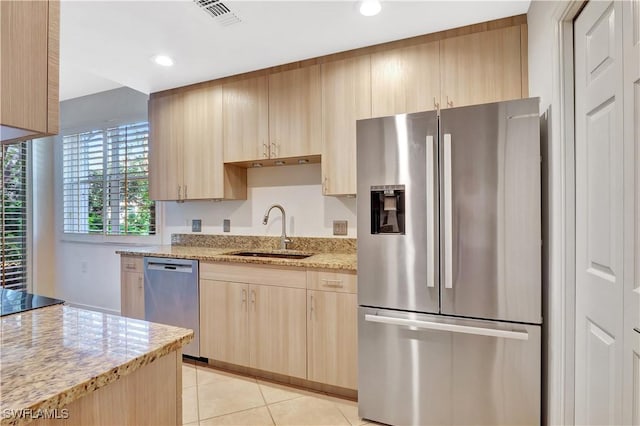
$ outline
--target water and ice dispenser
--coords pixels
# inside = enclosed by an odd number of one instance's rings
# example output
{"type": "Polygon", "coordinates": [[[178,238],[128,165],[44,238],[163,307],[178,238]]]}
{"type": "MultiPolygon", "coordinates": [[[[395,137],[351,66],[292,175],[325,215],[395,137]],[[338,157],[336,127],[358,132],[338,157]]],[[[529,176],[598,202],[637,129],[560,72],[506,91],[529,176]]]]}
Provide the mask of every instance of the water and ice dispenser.
{"type": "Polygon", "coordinates": [[[405,234],[405,185],[381,185],[371,187],[371,234],[405,234]]]}

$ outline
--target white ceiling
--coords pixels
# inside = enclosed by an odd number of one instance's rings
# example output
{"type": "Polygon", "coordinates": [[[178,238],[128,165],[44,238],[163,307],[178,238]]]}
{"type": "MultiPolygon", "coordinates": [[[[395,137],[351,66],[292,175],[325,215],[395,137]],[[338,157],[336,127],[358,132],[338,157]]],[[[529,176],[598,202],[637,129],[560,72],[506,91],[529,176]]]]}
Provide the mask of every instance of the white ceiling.
{"type": "Polygon", "coordinates": [[[63,100],[124,86],[148,93],[360,47],[524,13],[528,10],[530,0],[500,1],[383,1],[381,13],[373,18],[359,15],[357,2],[345,0],[321,1],[223,1],[242,21],[226,27],[221,25],[190,0],[168,1],[86,1],[63,0],[61,4],[61,50],[60,95],[63,100]],[[174,58],[175,66],[168,68],[159,67],[149,59],[156,54],[168,54],[174,58]]]}

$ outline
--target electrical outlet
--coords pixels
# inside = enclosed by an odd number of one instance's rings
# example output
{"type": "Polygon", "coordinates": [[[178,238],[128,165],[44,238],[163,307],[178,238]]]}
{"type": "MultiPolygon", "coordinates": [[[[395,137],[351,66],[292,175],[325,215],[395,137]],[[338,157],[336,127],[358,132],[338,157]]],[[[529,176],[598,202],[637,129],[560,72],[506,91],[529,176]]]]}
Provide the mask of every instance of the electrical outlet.
{"type": "Polygon", "coordinates": [[[230,219],[224,219],[223,222],[223,232],[230,232],[230,219]]]}
{"type": "Polygon", "coordinates": [[[343,236],[347,235],[348,231],[348,221],[344,220],[334,220],[333,223],[333,235],[338,236],[343,236]]]}
{"type": "Polygon", "coordinates": [[[192,232],[201,232],[201,219],[193,219],[192,222],[191,227],[192,225],[192,232]]]}

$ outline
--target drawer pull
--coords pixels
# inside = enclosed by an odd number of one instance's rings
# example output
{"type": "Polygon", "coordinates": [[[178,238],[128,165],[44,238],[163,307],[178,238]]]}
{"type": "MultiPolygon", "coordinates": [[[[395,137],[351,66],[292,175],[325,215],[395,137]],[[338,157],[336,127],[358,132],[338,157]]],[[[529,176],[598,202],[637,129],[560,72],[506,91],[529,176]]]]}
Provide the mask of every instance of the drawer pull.
{"type": "Polygon", "coordinates": [[[331,287],[336,287],[340,288],[344,287],[343,282],[343,280],[339,279],[321,279],[321,282],[322,280],[324,286],[331,287]]]}
{"type": "Polygon", "coordinates": [[[137,269],[135,264],[126,264],[125,268],[129,270],[135,270],[137,269]]]}

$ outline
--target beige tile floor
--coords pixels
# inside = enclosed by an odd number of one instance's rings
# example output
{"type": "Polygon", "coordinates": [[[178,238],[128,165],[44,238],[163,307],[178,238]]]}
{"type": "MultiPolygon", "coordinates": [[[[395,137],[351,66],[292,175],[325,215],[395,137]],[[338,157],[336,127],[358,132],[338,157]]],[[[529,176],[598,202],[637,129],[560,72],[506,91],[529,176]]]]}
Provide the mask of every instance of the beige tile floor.
{"type": "Polygon", "coordinates": [[[199,365],[183,364],[183,421],[185,425],[248,425],[253,426],[272,425],[321,425],[325,426],[342,425],[361,425],[370,424],[357,417],[357,403],[352,401],[244,376],[230,373],[199,365]]]}

